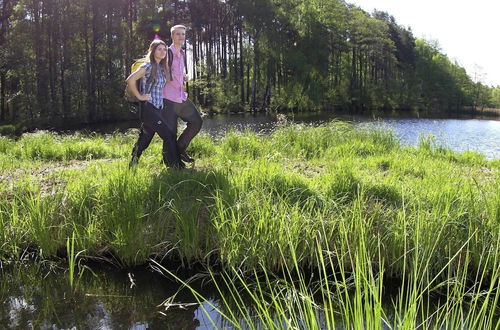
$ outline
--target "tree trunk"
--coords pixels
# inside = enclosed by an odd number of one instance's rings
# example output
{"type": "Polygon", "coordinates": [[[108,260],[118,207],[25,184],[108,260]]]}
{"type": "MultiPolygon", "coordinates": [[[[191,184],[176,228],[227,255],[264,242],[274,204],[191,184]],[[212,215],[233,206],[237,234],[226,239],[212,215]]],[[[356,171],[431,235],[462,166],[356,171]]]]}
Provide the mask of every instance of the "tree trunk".
{"type": "Polygon", "coordinates": [[[240,22],[238,31],[239,33],[239,41],[240,59],[239,63],[240,81],[241,102],[242,107],[245,103],[245,89],[244,68],[244,58],[243,37],[243,33],[241,24],[241,20],[240,22]]]}
{"type": "Polygon", "coordinates": [[[258,53],[257,36],[256,36],[254,44],[253,68],[252,87],[252,96],[251,107],[252,111],[256,111],[256,103],[257,83],[258,62],[258,53]]]}
{"type": "MultiPolygon", "coordinates": [[[[36,85],[37,89],[36,92],[37,98],[35,104],[28,105],[32,108],[36,105],[38,105],[40,116],[43,117],[46,115],[48,107],[47,108],[48,101],[46,76],[44,70],[45,65],[43,53],[42,48],[44,44],[41,37],[42,33],[39,32],[43,31],[41,21],[39,4],[39,0],[33,0],[32,4],[34,24],[33,29],[33,34],[35,53],[35,63],[36,85]]],[[[34,115],[32,115],[30,119],[34,120],[34,115]]],[[[29,109],[32,113],[33,109],[29,109]]]]}
{"type": "MultiPolygon", "coordinates": [[[[0,48],[3,49],[6,38],[8,32],[9,18],[11,14],[11,2],[8,0],[4,0],[2,4],[0,15],[1,20],[0,23],[0,48]]],[[[4,122],[7,116],[6,101],[6,68],[3,62],[0,65],[0,122],[4,122]]]]}
{"type": "Polygon", "coordinates": [[[197,31],[194,31],[193,35],[192,46],[193,47],[192,52],[192,78],[193,82],[192,95],[192,100],[195,102],[199,101],[198,100],[198,92],[199,88],[196,88],[197,72],[196,68],[196,64],[198,59],[197,54],[197,31]]]}
{"type": "Polygon", "coordinates": [[[59,48],[58,39],[58,29],[55,25],[60,23],[54,18],[59,15],[53,14],[56,10],[55,5],[52,1],[46,1],[47,7],[47,15],[48,19],[47,30],[46,34],[47,34],[48,41],[47,45],[48,45],[47,51],[48,57],[48,65],[50,93],[50,110],[49,117],[56,115],[58,111],[56,110],[58,105],[57,96],[57,88],[56,84],[57,78],[57,52],[59,48]]]}
{"type": "MultiPolygon", "coordinates": [[[[96,79],[97,71],[96,73],[97,41],[97,14],[98,16],[96,0],[87,0],[91,2],[92,12],[91,10],[92,18],[91,26],[92,38],[90,47],[89,45],[89,39],[87,29],[85,29],[86,33],[86,47],[87,59],[88,63],[87,66],[87,70],[88,78],[87,76],[88,90],[88,122],[95,122],[97,119],[97,109],[96,86],[96,79]]],[[[88,24],[88,16],[86,16],[87,22],[88,24]]],[[[89,11],[90,13],[90,6],[89,11]]]]}
{"type": "MultiPolygon", "coordinates": [[[[246,103],[249,103],[250,95],[250,72],[251,64],[250,60],[247,60],[246,85],[246,103]]],[[[251,38],[249,35],[248,38],[249,45],[251,45],[251,38]]]]}
{"type": "Polygon", "coordinates": [[[263,98],[262,106],[261,110],[264,111],[268,108],[269,103],[271,94],[271,78],[269,74],[268,75],[265,91],[263,98]]]}
{"type": "Polygon", "coordinates": [[[130,73],[129,70],[132,60],[132,47],[133,25],[133,0],[127,0],[127,6],[125,15],[126,19],[126,23],[124,43],[124,58],[123,77],[127,77],[130,73]]]}
{"type": "Polygon", "coordinates": [[[6,86],[5,88],[6,82],[6,75],[4,70],[2,70],[0,74],[0,122],[4,122],[6,118],[6,104],[5,100],[6,96],[6,86]]]}
{"type": "Polygon", "coordinates": [[[92,0],[87,0],[86,5],[84,11],[84,24],[83,31],[84,29],[83,37],[84,35],[85,53],[85,61],[87,92],[86,103],[87,111],[87,120],[92,122],[93,116],[93,111],[91,107],[96,104],[93,104],[92,89],[91,67],[89,39],[88,29],[89,31],[89,16],[90,6],[89,1],[92,0]]]}
{"type": "Polygon", "coordinates": [[[225,32],[223,29],[222,34],[222,77],[225,78],[227,77],[227,47],[227,37],[225,32]]]}
{"type": "Polygon", "coordinates": [[[61,41],[62,51],[59,53],[60,57],[60,72],[61,78],[60,82],[62,105],[62,113],[63,119],[67,119],[69,117],[70,109],[70,93],[68,93],[68,89],[66,83],[66,72],[70,58],[69,53],[67,42],[69,39],[69,35],[67,27],[67,16],[70,9],[70,5],[69,0],[65,0],[65,7],[62,11],[62,21],[59,25],[61,37],[61,41]]]}

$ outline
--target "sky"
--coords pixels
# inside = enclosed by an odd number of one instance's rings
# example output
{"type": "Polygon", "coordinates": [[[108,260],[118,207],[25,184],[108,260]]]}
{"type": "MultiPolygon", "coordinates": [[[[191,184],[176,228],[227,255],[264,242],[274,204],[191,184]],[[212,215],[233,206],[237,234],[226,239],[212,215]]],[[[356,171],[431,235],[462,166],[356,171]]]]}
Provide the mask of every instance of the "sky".
{"type": "Polygon", "coordinates": [[[491,86],[500,86],[500,0],[402,0],[346,0],[346,2],[355,4],[371,14],[374,9],[387,12],[394,17],[398,24],[411,29],[415,38],[423,38],[427,40],[437,40],[442,53],[447,55],[453,61],[457,61],[467,72],[472,79],[478,78],[484,84],[491,86]]]}

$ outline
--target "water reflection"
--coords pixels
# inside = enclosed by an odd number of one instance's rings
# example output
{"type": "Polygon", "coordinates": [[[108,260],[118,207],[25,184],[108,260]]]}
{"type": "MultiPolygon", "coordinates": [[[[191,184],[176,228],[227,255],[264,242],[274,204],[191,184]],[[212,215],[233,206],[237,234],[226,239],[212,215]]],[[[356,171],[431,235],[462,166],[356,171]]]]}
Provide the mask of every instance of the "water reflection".
{"type": "MultiPolygon", "coordinates": [[[[84,273],[75,291],[69,287],[67,276],[61,269],[51,269],[44,266],[30,265],[32,266],[16,266],[1,270],[0,298],[3,304],[0,310],[0,329],[23,329],[27,328],[48,329],[193,329],[213,328],[188,290],[179,291],[173,300],[184,304],[166,309],[160,305],[164,300],[177,292],[179,285],[154,272],[142,269],[125,272],[101,266],[94,271],[95,276],[88,272],[84,273]]],[[[194,283],[195,288],[205,295],[208,289],[194,283]]]]}
{"type": "MultiPolygon", "coordinates": [[[[48,266],[31,264],[5,268],[0,270],[0,300],[2,304],[0,311],[0,329],[135,329],[230,329],[236,327],[218,312],[216,308],[227,314],[240,315],[241,302],[232,301],[233,293],[229,292],[232,288],[219,287],[227,304],[223,308],[218,290],[208,282],[190,282],[190,286],[208,300],[199,305],[190,291],[186,289],[179,291],[180,285],[153,271],[142,269],[123,271],[101,265],[93,266],[94,275],[86,271],[79,281],[75,289],[71,289],[68,283],[67,273],[53,264],[48,266]],[[169,303],[163,304],[169,298],[169,303]]],[[[259,310],[242,287],[237,295],[244,300],[244,313],[252,318],[252,324],[264,329],[257,314],[259,310]]],[[[241,328],[249,328],[250,324],[244,323],[249,320],[241,316],[238,321],[241,328]]],[[[317,317],[319,326],[325,327],[324,318],[319,311],[317,317]]],[[[268,301],[268,306],[272,309],[272,304],[268,301]]]]}
{"type": "MultiPolygon", "coordinates": [[[[263,322],[268,322],[272,319],[276,327],[286,328],[285,319],[272,317],[276,311],[273,299],[290,299],[290,312],[300,316],[300,304],[296,301],[302,299],[296,287],[279,279],[267,281],[261,285],[265,293],[257,299],[267,300],[257,307],[254,300],[238,280],[226,287],[218,279],[219,291],[212,285],[206,282],[190,282],[191,287],[208,300],[199,305],[189,290],[185,289],[179,291],[180,285],[155,272],[144,269],[125,270],[121,271],[104,265],[93,266],[94,275],[89,272],[84,273],[74,290],[69,287],[67,273],[53,265],[33,265],[21,265],[0,269],[0,329],[151,329],[217,329],[250,328],[265,329],[263,322]],[[265,305],[271,319],[258,317],[265,305]],[[236,316],[234,321],[226,320],[215,308],[228,315],[236,316]],[[268,294],[266,285],[271,285],[275,296],[268,294]],[[220,298],[219,294],[224,295],[224,301],[220,298]],[[168,304],[163,304],[169,297],[168,304]]],[[[385,320],[392,324],[397,324],[394,303],[400,300],[399,289],[392,281],[388,281],[382,298],[385,320]]],[[[425,305],[421,315],[416,316],[417,325],[424,321],[424,315],[430,315],[425,324],[440,327],[433,323],[432,316],[446,304],[437,297],[429,296],[423,292],[425,305]]],[[[314,318],[319,329],[327,329],[327,323],[323,310],[316,308],[314,318]]],[[[344,324],[342,306],[328,306],[338,311],[335,329],[349,329],[344,324]]],[[[325,297],[318,291],[314,298],[316,302],[322,301],[325,297]]],[[[381,319],[381,328],[390,329],[381,319]]],[[[355,297],[353,292],[348,294],[354,302],[355,297]]],[[[467,314],[467,305],[464,305],[463,313],[467,314]]],[[[305,323],[303,328],[308,329],[305,323]]]]}

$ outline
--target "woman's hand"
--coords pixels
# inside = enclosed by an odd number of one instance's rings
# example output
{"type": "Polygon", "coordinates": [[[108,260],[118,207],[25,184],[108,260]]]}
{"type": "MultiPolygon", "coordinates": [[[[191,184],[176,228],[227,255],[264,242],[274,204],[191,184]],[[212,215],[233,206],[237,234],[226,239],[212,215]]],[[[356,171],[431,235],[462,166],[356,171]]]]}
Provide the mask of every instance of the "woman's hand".
{"type": "Polygon", "coordinates": [[[151,94],[142,94],[137,98],[141,101],[149,101],[151,98],[151,94]]]}
{"type": "Polygon", "coordinates": [[[151,94],[140,94],[137,88],[136,81],[145,76],[146,72],[147,71],[143,68],[139,68],[134,72],[129,75],[126,80],[127,82],[128,87],[132,93],[139,101],[147,101],[151,99],[151,94]]]}

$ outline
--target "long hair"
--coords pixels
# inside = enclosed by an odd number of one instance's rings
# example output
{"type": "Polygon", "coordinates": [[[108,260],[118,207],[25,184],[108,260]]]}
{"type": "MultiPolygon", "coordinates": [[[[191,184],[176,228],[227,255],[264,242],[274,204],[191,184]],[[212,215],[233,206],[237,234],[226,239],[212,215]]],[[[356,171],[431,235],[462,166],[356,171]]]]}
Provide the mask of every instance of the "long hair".
{"type": "MultiPolygon", "coordinates": [[[[165,42],[159,39],[156,39],[151,42],[148,52],[144,57],[144,60],[152,64],[151,79],[152,83],[156,82],[156,78],[157,74],[158,66],[155,59],[154,55],[157,47],[161,45],[164,45],[168,50],[168,47],[165,42]]],[[[167,73],[167,61],[168,53],[167,51],[167,56],[160,61],[159,65],[163,68],[165,73],[167,73]]]]}

